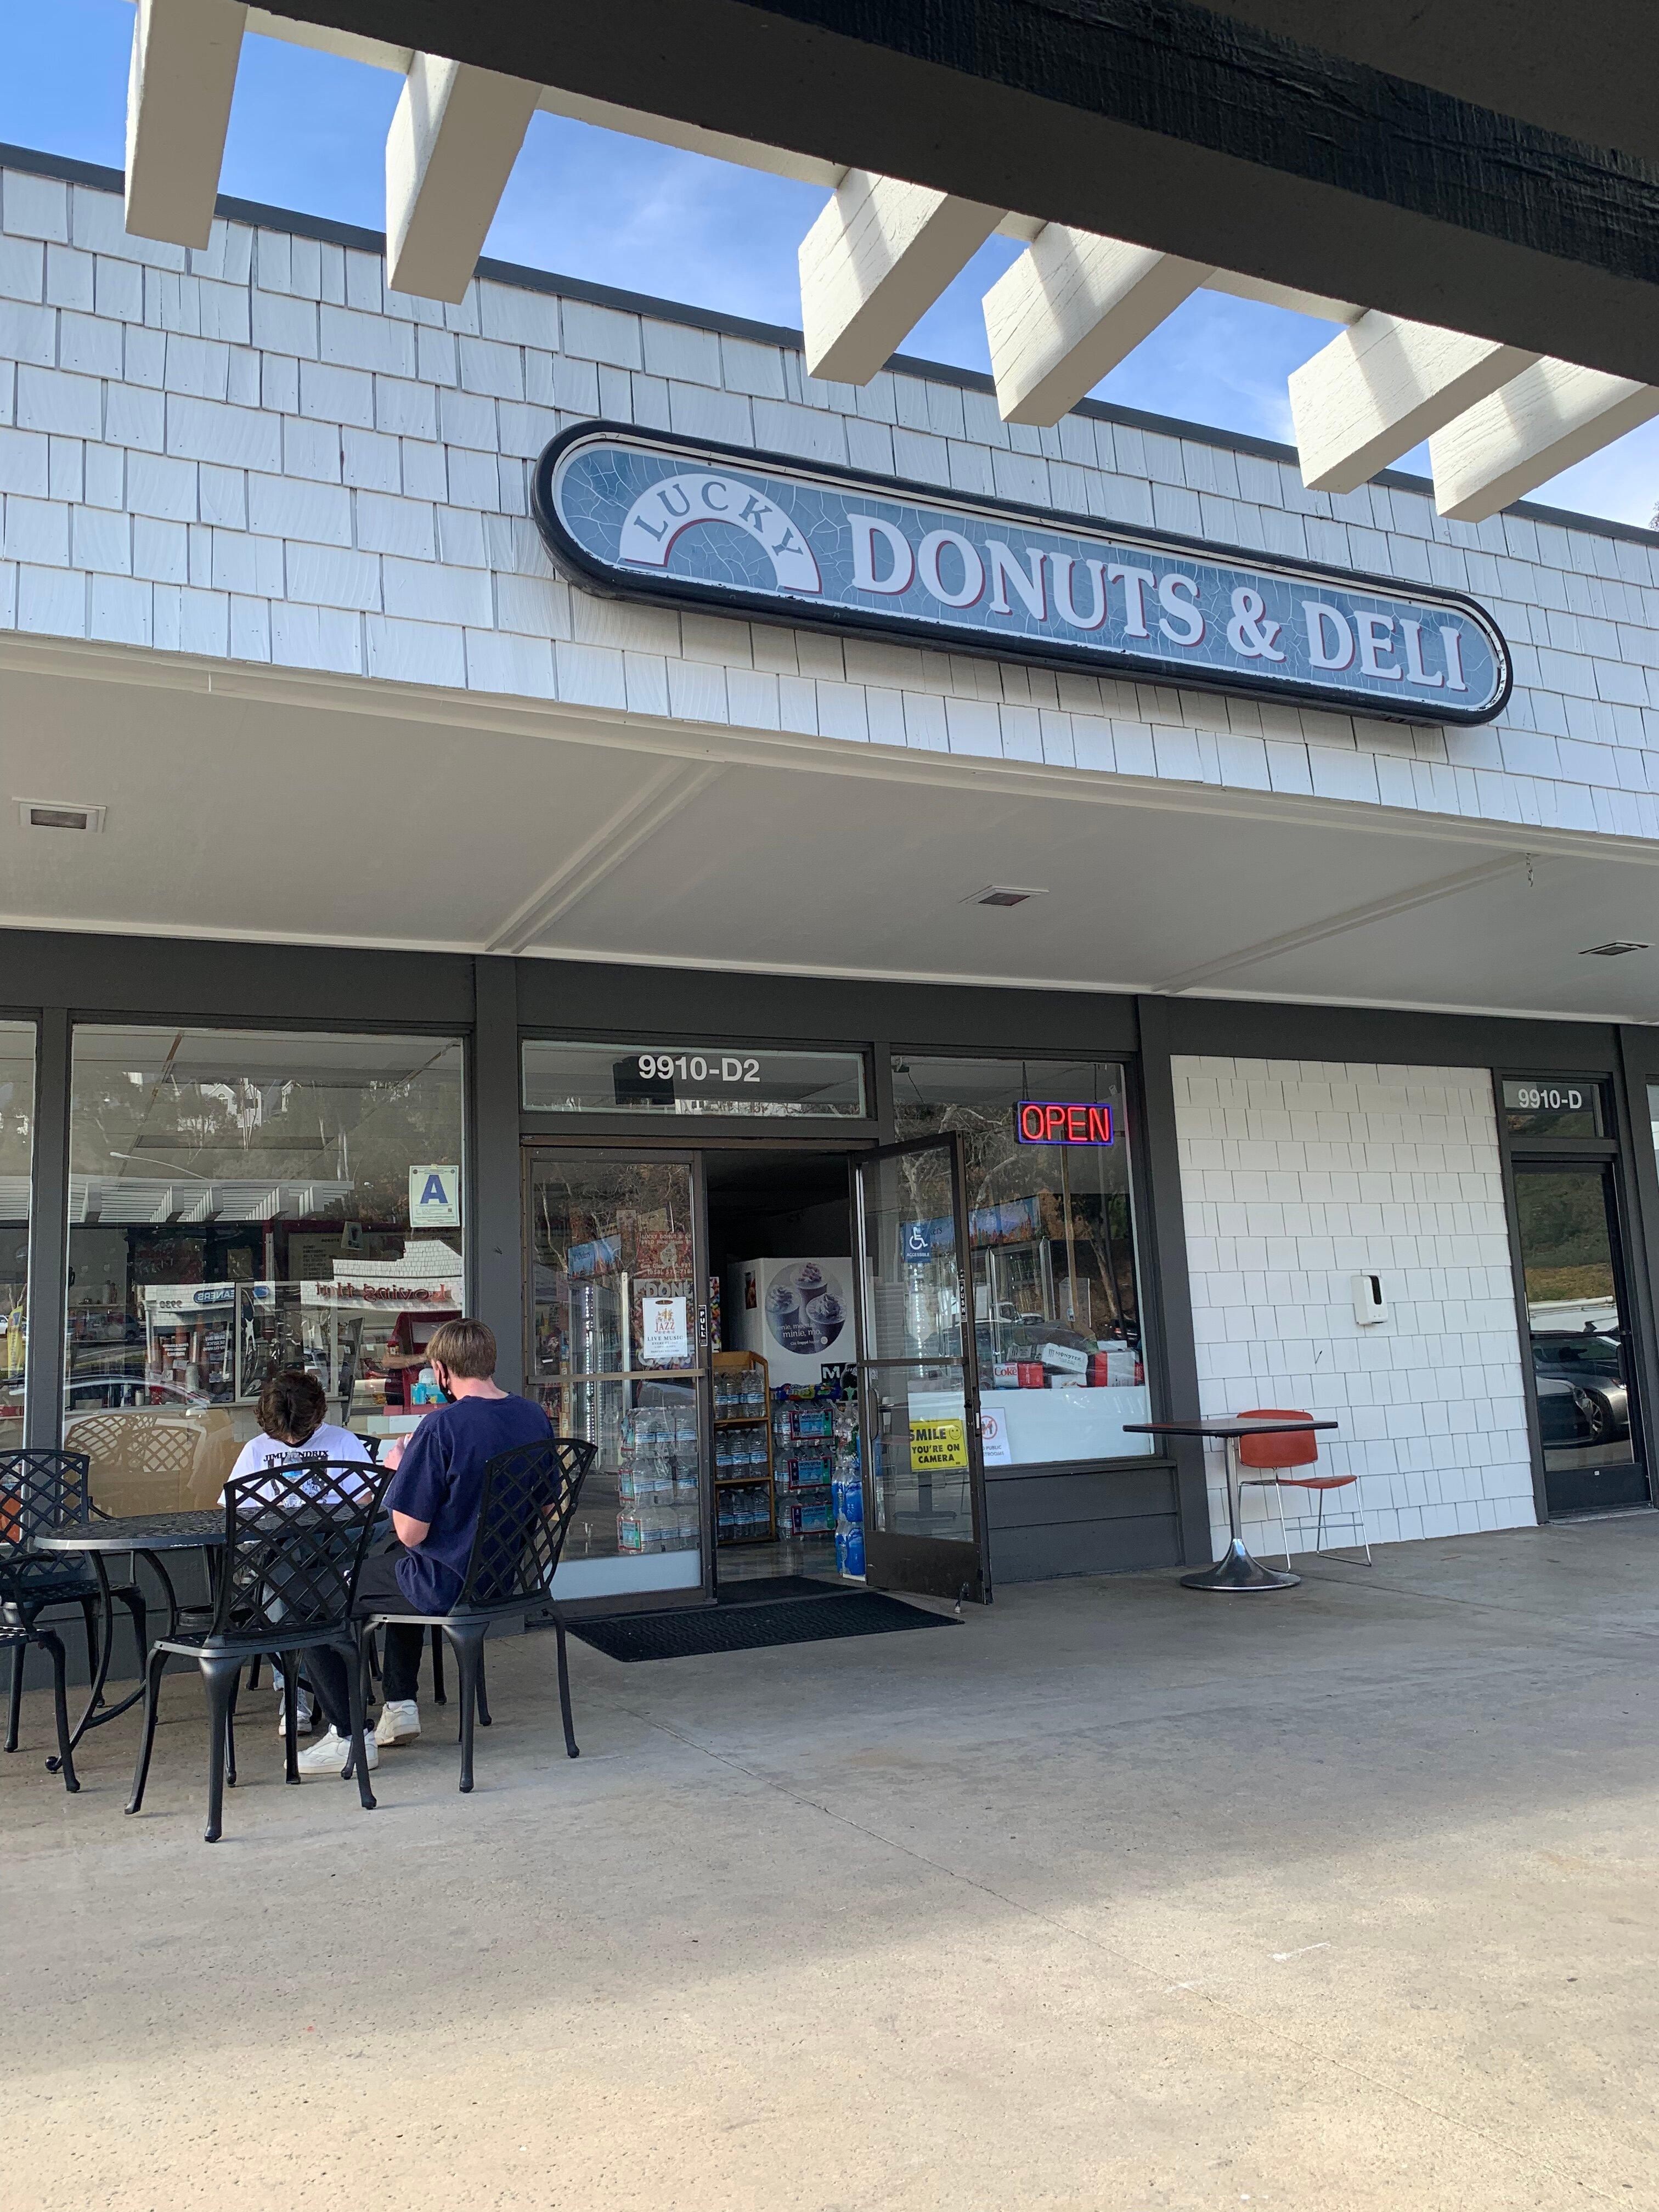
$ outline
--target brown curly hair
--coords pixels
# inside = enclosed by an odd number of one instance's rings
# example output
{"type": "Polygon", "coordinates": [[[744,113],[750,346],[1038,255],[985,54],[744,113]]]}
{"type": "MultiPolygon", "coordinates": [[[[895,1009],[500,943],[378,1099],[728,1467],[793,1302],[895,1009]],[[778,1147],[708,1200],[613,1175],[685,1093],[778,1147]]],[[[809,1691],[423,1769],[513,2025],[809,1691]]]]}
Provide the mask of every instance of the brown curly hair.
{"type": "Polygon", "coordinates": [[[328,1404],[321,1383],[313,1373],[297,1370],[285,1370],[271,1375],[263,1385],[257,1405],[262,1431],[280,1442],[296,1447],[304,1443],[323,1422],[328,1404]]]}

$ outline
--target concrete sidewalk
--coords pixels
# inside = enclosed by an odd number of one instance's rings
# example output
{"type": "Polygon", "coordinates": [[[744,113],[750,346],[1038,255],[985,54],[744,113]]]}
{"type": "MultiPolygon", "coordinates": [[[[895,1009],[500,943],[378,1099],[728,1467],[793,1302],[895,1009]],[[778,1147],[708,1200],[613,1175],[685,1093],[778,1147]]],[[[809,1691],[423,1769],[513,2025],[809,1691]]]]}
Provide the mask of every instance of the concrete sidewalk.
{"type": "Polygon", "coordinates": [[[1194,1595],[1164,1576],[1018,1587],[949,1631],[625,1668],[572,1643],[580,1762],[563,1759],[546,1637],[491,1647],[495,1729],[481,1735],[477,1793],[460,1798],[450,1728],[382,1759],[374,1814],[333,1780],[284,1789],[271,1698],[251,1699],[223,1844],[203,1845],[204,1701],[192,1679],[172,1678],[146,1813],[123,1820],[136,1716],[88,1740],[76,1799],[46,1774],[46,1700],[30,1697],[23,1754],[0,1763],[11,2057],[0,2203],[9,2212],[264,2212],[266,2207],[553,2208],[553,2212],[933,2212],[933,2207],[1440,2211],[1659,2203],[1651,2065],[1659,1801],[1652,1683],[1659,1648],[1659,1515],[1379,1551],[1375,1572],[1314,1562],[1301,1590],[1258,1601],[1194,1595]]]}

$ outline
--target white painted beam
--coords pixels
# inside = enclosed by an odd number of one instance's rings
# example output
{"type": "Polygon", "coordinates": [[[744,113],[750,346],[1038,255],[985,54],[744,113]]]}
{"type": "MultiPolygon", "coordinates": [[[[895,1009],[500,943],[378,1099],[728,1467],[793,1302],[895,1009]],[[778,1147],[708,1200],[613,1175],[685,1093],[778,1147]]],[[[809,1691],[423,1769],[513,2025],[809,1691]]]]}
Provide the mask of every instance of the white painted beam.
{"type": "Polygon", "coordinates": [[[463,297],[538,101],[540,88],[521,80],[422,52],[413,58],[388,136],[386,155],[388,283],[396,290],[453,303],[463,297]]]}
{"type": "Polygon", "coordinates": [[[1547,357],[1436,434],[1429,441],[1437,507],[1446,518],[1474,522],[1485,519],[1659,413],[1659,389],[1547,357]]]}
{"type": "Polygon", "coordinates": [[[247,32],[386,70],[401,77],[406,75],[414,58],[414,50],[326,26],[286,17],[256,5],[247,9],[247,32]]]}
{"type": "Polygon", "coordinates": [[[863,386],[875,375],[913,326],[997,228],[1001,210],[904,181],[856,170],[848,173],[808,233],[799,254],[806,367],[812,375],[863,386]]]}
{"type": "Polygon", "coordinates": [[[834,190],[847,174],[846,166],[668,118],[653,115],[557,87],[545,87],[540,91],[538,106],[544,111],[622,134],[834,190]]]}
{"type": "Polygon", "coordinates": [[[137,0],[130,71],[126,124],[125,228],[132,234],[200,249],[209,244],[247,9],[237,0],[137,0]]]}
{"type": "Polygon", "coordinates": [[[984,312],[1000,411],[1006,421],[1051,426],[1214,272],[1204,265],[1051,222],[984,298],[984,312]]]}
{"type": "Polygon", "coordinates": [[[1346,494],[1531,367],[1538,357],[1522,349],[1373,311],[1367,313],[1289,376],[1289,393],[1304,481],[1310,489],[1346,494]]]}
{"type": "Polygon", "coordinates": [[[1217,269],[1209,275],[1201,289],[1278,307],[1291,313],[1344,325],[1356,324],[1368,312],[1363,306],[1233,271],[1217,269]]]}

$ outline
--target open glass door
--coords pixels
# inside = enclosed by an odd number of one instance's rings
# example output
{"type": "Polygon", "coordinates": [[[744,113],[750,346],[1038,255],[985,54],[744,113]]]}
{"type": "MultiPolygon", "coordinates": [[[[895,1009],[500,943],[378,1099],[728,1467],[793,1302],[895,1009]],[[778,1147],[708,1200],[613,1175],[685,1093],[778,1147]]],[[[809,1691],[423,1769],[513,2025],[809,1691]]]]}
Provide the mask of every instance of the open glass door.
{"type": "Polygon", "coordinates": [[[964,1266],[967,1230],[959,1137],[952,1136],[883,1148],[863,1155],[853,1164],[858,1361],[866,1471],[866,1564],[872,1587],[986,1601],[990,1599],[977,1378],[964,1266]]]}

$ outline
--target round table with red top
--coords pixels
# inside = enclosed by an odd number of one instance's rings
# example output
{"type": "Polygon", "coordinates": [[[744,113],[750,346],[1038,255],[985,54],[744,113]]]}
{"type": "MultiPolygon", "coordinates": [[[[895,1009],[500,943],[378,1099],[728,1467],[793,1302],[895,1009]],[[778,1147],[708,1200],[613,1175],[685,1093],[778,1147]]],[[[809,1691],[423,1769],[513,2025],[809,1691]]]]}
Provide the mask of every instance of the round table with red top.
{"type": "Polygon", "coordinates": [[[1198,1589],[1234,1592],[1275,1590],[1298,1586],[1300,1576],[1266,1567],[1249,1553],[1240,1534],[1238,1442],[1247,1437],[1334,1430],[1340,1425],[1330,1419],[1243,1416],[1231,1418],[1126,1424],[1124,1432],[1220,1441],[1225,1444],[1231,1540],[1222,1557],[1212,1567],[1182,1577],[1182,1586],[1198,1589]]]}

